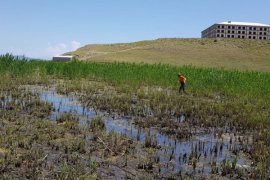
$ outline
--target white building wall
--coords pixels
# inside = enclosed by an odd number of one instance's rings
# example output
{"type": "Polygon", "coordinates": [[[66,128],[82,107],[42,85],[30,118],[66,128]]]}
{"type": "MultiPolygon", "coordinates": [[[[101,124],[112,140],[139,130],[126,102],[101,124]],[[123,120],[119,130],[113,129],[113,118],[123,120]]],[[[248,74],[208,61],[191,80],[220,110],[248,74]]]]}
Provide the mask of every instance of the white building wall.
{"type": "Polygon", "coordinates": [[[210,27],[206,29],[202,32],[202,38],[233,38],[250,39],[269,40],[270,38],[270,26],[266,25],[264,26],[258,23],[254,23],[258,26],[254,26],[250,25],[253,23],[248,23],[234,24],[236,23],[231,24],[230,25],[228,21],[228,24],[215,24],[210,27]]]}

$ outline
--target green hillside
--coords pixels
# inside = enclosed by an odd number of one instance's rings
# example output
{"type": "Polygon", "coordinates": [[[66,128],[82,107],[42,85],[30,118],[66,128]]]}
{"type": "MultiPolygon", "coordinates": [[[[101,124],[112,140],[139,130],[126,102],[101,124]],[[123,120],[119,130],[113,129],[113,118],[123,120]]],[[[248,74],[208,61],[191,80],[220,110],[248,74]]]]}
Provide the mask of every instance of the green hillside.
{"type": "Polygon", "coordinates": [[[87,45],[73,52],[65,53],[71,55],[77,55],[80,60],[87,60],[99,62],[126,62],[145,63],[156,64],[154,63],[169,64],[178,66],[185,65],[190,65],[202,67],[223,67],[226,69],[251,70],[269,72],[270,70],[270,41],[249,40],[233,39],[179,39],[175,38],[173,39],[160,39],[147,41],[143,41],[131,43],[107,44],[99,44],[87,45]]]}

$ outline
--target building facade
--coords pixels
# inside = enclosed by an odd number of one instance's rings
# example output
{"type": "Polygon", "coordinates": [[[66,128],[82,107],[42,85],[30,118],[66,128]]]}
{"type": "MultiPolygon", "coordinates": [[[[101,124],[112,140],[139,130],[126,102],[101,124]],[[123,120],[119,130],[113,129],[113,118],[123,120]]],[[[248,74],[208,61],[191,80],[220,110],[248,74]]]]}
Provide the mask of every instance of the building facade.
{"type": "Polygon", "coordinates": [[[266,24],[255,23],[241,22],[236,22],[229,21],[225,22],[217,23],[213,25],[201,32],[201,37],[204,38],[230,38],[247,39],[268,40],[270,40],[270,25],[266,24]]]}
{"type": "Polygon", "coordinates": [[[70,61],[74,59],[74,57],[72,56],[67,55],[63,55],[61,56],[55,56],[53,57],[53,61],[70,61]]]}

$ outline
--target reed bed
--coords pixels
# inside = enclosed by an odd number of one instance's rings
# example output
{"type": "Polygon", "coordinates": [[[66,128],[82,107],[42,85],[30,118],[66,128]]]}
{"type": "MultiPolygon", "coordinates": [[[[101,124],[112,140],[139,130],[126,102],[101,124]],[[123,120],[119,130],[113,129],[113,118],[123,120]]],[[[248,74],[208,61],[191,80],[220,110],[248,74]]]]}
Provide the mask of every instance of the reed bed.
{"type": "Polygon", "coordinates": [[[242,97],[245,96],[252,97],[257,99],[270,97],[270,75],[269,73],[246,71],[231,71],[218,68],[199,68],[190,66],[176,67],[168,65],[155,64],[157,65],[141,64],[115,63],[107,63],[105,64],[90,62],[72,61],[67,63],[63,62],[39,61],[18,60],[10,54],[0,56],[0,74],[8,73],[14,76],[19,76],[23,75],[32,77],[36,75],[44,77],[49,75],[54,77],[61,78],[77,79],[80,78],[90,78],[106,80],[113,83],[136,85],[156,85],[164,87],[172,87],[177,88],[177,73],[183,73],[187,78],[189,91],[195,94],[203,94],[207,95],[216,94],[238,96],[242,97]]]}
{"type": "MultiPolygon", "coordinates": [[[[218,100],[222,103],[214,107],[214,112],[222,111],[235,112],[239,111],[239,115],[242,111],[243,122],[247,121],[249,125],[257,125],[266,130],[270,127],[270,123],[269,119],[270,113],[270,73],[254,72],[248,71],[244,72],[238,71],[231,71],[215,68],[197,68],[190,66],[177,67],[166,65],[162,65],[158,64],[154,65],[143,64],[109,63],[104,64],[89,62],[72,61],[67,63],[63,62],[39,61],[31,61],[24,59],[20,60],[9,54],[0,56],[0,75],[6,79],[13,79],[10,81],[15,81],[14,78],[21,82],[35,84],[48,82],[52,79],[71,79],[76,81],[82,79],[91,79],[105,81],[111,84],[126,90],[128,92],[132,92],[133,89],[137,89],[143,86],[154,86],[171,89],[173,91],[177,92],[178,84],[176,74],[180,72],[187,77],[187,89],[188,95],[192,100],[197,97],[198,101],[205,100],[218,100]]],[[[264,130],[262,134],[268,134],[264,130]]],[[[162,94],[157,97],[163,97],[162,94]]]]}
{"type": "MultiPolygon", "coordinates": [[[[228,126],[240,128],[243,131],[257,130],[254,136],[254,150],[252,153],[252,157],[256,164],[256,172],[262,176],[258,177],[267,177],[269,174],[270,156],[269,135],[270,123],[269,119],[270,115],[270,73],[250,71],[225,70],[220,68],[197,68],[190,66],[177,67],[158,64],[154,65],[142,64],[112,63],[100,64],[102,63],[73,61],[65,63],[63,62],[20,60],[9,54],[0,56],[0,74],[1,78],[0,89],[11,90],[18,84],[26,84],[51,83],[53,79],[64,79],[64,84],[70,80],[70,85],[63,92],[76,90],[81,92],[85,82],[92,80],[105,82],[104,87],[84,89],[94,96],[82,96],[82,102],[89,100],[88,102],[97,102],[89,105],[108,111],[112,111],[129,115],[149,116],[153,112],[159,118],[164,119],[164,116],[175,114],[190,116],[194,125],[204,124],[206,126],[228,126]],[[177,94],[178,85],[177,78],[177,73],[181,73],[185,75],[188,81],[187,90],[188,94],[183,96],[177,94]],[[106,90],[106,86],[112,86],[115,91],[113,95],[110,90],[106,95],[96,96],[102,88],[106,90]],[[157,89],[154,91],[139,91],[148,87],[157,89]],[[135,104],[137,105],[135,109],[129,108],[135,104]],[[157,91],[160,87],[162,91],[157,91]],[[168,88],[168,92],[163,91],[168,88]]],[[[151,119],[147,122],[142,122],[137,119],[137,123],[147,127],[157,123],[156,119],[151,119]]],[[[74,129],[74,121],[72,121],[64,128],[74,129]]],[[[224,161],[224,172],[227,172],[228,162],[224,161]]],[[[62,169],[67,169],[64,165],[62,169]]]]}

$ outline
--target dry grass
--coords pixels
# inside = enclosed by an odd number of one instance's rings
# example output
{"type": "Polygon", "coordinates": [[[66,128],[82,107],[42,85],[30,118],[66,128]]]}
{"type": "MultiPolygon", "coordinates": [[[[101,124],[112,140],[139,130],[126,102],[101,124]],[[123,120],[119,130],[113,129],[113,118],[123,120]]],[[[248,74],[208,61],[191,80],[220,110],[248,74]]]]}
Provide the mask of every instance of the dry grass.
{"type": "Polygon", "coordinates": [[[81,60],[89,60],[99,62],[115,62],[148,63],[153,64],[157,63],[168,64],[179,66],[186,65],[192,65],[200,67],[223,67],[226,69],[251,70],[269,72],[270,70],[270,63],[269,59],[270,55],[270,41],[243,40],[237,39],[162,39],[157,40],[136,42],[134,43],[118,44],[96,45],[88,45],[68,54],[77,54],[81,60]]]}

